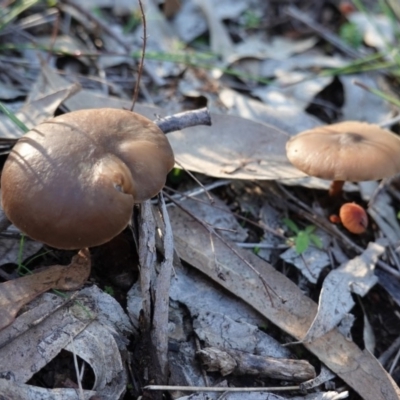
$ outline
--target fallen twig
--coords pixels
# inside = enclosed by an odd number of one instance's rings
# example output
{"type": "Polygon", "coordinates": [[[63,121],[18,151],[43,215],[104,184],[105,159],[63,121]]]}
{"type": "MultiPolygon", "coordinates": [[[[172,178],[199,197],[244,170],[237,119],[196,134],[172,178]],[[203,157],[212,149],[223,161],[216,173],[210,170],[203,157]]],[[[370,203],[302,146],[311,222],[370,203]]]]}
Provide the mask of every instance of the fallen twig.
{"type": "Polygon", "coordinates": [[[231,374],[238,375],[256,375],[262,377],[266,377],[288,381],[303,382],[316,377],[315,369],[308,361],[276,358],[253,354],[233,349],[221,349],[214,347],[207,347],[197,352],[208,371],[219,371],[224,376],[231,374]]]}
{"type": "Polygon", "coordinates": [[[299,390],[301,386],[269,387],[213,387],[207,387],[185,386],[179,386],[157,385],[150,385],[143,388],[144,390],[161,391],[182,391],[205,392],[273,392],[271,391],[278,392],[299,390]]]}
{"type": "Polygon", "coordinates": [[[154,121],[165,134],[187,128],[200,125],[204,125],[211,126],[211,118],[207,108],[202,108],[200,109],[187,111],[162,118],[154,121]]]}

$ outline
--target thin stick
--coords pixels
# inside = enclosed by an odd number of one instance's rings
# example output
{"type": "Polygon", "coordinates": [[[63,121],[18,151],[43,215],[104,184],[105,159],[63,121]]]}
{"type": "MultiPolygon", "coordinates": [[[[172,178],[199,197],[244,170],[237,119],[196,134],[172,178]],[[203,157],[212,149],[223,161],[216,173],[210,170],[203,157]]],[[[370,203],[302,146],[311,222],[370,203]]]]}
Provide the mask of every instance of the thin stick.
{"type": "Polygon", "coordinates": [[[84,392],[83,391],[81,373],[80,375],[77,357],[75,347],[73,337],[72,339],[72,335],[70,338],[70,341],[73,351],[72,350],[74,364],[76,375],[79,392],[79,400],[84,400],[85,398],[84,392]]]}
{"type": "Polygon", "coordinates": [[[320,35],[324,39],[343,52],[349,56],[353,58],[359,58],[366,54],[365,52],[361,52],[355,49],[343,42],[340,37],[329,31],[325,27],[320,24],[316,22],[305,13],[298,8],[293,6],[289,6],[286,10],[286,14],[297,20],[301,22],[320,35]]]}
{"type": "Polygon", "coordinates": [[[212,204],[214,203],[214,199],[211,195],[207,189],[194,174],[190,171],[186,169],[186,167],[177,160],[175,158],[175,163],[185,172],[202,188],[208,198],[210,203],[212,204]]]}
{"type": "Polygon", "coordinates": [[[397,365],[400,358],[400,348],[397,352],[396,356],[395,356],[390,368],[389,368],[388,372],[391,376],[392,375],[394,370],[397,365]]]}
{"type": "Polygon", "coordinates": [[[185,386],[179,386],[157,385],[150,385],[143,388],[145,390],[150,390],[159,391],[157,390],[165,391],[183,391],[206,392],[266,392],[277,391],[281,392],[284,391],[288,391],[299,390],[301,386],[269,387],[250,387],[246,388],[232,387],[207,387],[185,386]]]}
{"type": "Polygon", "coordinates": [[[186,198],[193,198],[202,194],[207,190],[208,191],[214,190],[214,189],[231,184],[232,180],[227,180],[229,179],[223,180],[219,179],[209,184],[203,186],[203,188],[201,187],[197,187],[193,189],[187,190],[186,192],[182,192],[174,189],[170,187],[166,186],[163,188],[175,193],[172,197],[176,200],[183,200],[186,198]]]}
{"type": "Polygon", "coordinates": [[[140,8],[142,20],[143,28],[143,39],[142,37],[143,43],[141,57],[138,67],[138,77],[135,86],[131,108],[130,110],[133,111],[134,109],[135,104],[138,98],[140,87],[140,82],[143,70],[144,61],[146,49],[147,41],[147,28],[146,19],[143,7],[142,2],[143,1],[139,0],[138,1],[140,8]]]}

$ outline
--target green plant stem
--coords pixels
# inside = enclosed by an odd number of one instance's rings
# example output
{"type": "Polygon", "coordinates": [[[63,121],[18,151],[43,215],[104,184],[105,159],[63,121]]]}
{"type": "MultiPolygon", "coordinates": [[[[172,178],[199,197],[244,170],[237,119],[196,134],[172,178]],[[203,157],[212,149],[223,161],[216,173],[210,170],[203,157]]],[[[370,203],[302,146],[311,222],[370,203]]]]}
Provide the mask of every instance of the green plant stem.
{"type": "Polygon", "coordinates": [[[363,82],[354,81],[353,83],[358,86],[367,91],[383,99],[400,108],[400,100],[387,94],[383,92],[378,89],[372,88],[362,83],[363,82]]]}
{"type": "Polygon", "coordinates": [[[27,10],[29,8],[40,2],[42,0],[21,0],[23,1],[19,1],[14,5],[9,7],[9,11],[5,15],[4,14],[0,23],[0,31],[2,30],[23,12],[27,10]]]}
{"type": "Polygon", "coordinates": [[[23,251],[25,243],[25,235],[23,234],[21,234],[21,238],[20,238],[18,254],[17,261],[17,266],[18,264],[17,271],[19,275],[24,267],[22,263],[23,259],[23,251]]]}
{"type": "Polygon", "coordinates": [[[25,133],[29,131],[29,130],[24,123],[17,118],[1,101],[0,103],[0,111],[1,111],[16,125],[25,133]]]}

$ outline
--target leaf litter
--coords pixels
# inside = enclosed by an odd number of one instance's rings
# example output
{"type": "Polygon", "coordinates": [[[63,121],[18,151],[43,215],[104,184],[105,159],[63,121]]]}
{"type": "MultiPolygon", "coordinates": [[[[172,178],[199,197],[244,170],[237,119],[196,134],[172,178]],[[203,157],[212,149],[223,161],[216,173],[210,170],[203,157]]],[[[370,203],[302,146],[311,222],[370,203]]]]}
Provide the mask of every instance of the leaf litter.
{"type": "MultiPolygon", "coordinates": [[[[239,197],[228,207],[218,198],[215,205],[183,201],[192,218],[176,208],[170,208],[176,250],[185,266],[175,260],[170,292],[170,343],[180,350],[168,352],[172,382],[187,385],[219,384],[218,379],[205,375],[195,358],[199,345],[243,352],[250,355],[295,359],[290,347],[282,347],[281,342],[299,341],[325,365],[365,399],[397,398],[398,388],[372,355],[361,350],[335,327],[342,321],[351,322],[347,315],[354,305],[350,290],[364,296],[376,282],[374,266],[383,250],[373,244],[380,235],[389,238],[383,258],[385,265],[392,263],[398,235],[394,198],[387,185],[373,198],[368,211],[375,223],[368,238],[345,240],[333,230],[326,230],[326,223],[313,231],[324,245],[322,250],[307,244],[304,253],[292,246],[284,253],[276,248],[266,256],[278,270],[249,251],[237,249],[232,242],[254,241],[254,229],[245,223],[238,224],[229,209],[245,208],[245,202],[239,197]],[[311,284],[306,291],[311,291],[322,271],[332,269],[323,282],[318,308],[300,289],[307,278],[311,284]],[[194,214],[212,229],[208,231],[193,219],[194,214]],[[339,257],[351,258],[335,270],[339,257]],[[356,249],[367,248],[360,256],[354,255],[356,249]],[[273,252],[288,263],[277,262],[273,252]],[[288,262],[300,269],[294,274],[288,262]],[[284,274],[298,281],[297,287],[284,274]],[[248,264],[252,265],[261,275],[249,269],[248,264]],[[260,275],[268,282],[267,288],[260,279],[260,275]],[[188,266],[199,271],[191,273],[188,266]]],[[[363,73],[335,77],[318,75],[321,70],[344,68],[350,61],[343,57],[329,57],[315,49],[319,34],[294,39],[275,35],[267,39],[260,30],[256,36],[244,28],[237,45],[237,29],[226,20],[242,23],[252,1],[243,1],[211,7],[209,3],[189,1],[176,8],[174,17],[169,20],[149,2],[151,40],[147,51],[179,54],[178,35],[186,46],[207,31],[210,35],[210,49],[222,57],[206,75],[217,94],[197,84],[194,91],[168,92],[171,80],[180,75],[182,86],[189,77],[189,67],[166,60],[146,62],[146,79],[174,100],[169,103],[199,100],[203,96],[213,103],[213,128],[195,127],[169,135],[177,160],[185,169],[211,177],[243,181],[255,201],[266,202],[247,180],[255,182],[268,180],[315,189],[327,189],[328,182],[306,177],[289,164],[285,154],[285,143],[291,135],[327,121],[309,113],[309,105],[326,101],[324,94],[331,86],[342,87],[343,104],[333,104],[340,111],[336,117],[383,122],[392,116],[392,108],[386,103],[352,84],[354,78],[373,88],[381,88],[380,77],[363,73]],[[259,77],[275,80],[270,86],[259,84],[245,73],[249,57],[253,58],[250,71],[259,71],[259,77]],[[244,74],[234,81],[224,68],[235,68],[244,74]]],[[[53,295],[54,310],[47,304],[46,318],[39,318],[34,308],[38,298],[12,322],[20,306],[11,309],[5,333],[14,325],[30,339],[33,329],[21,324],[28,313],[36,314],[34,325],[51,324],[42,331],[63,326],[62,340],[39,339],[49,347],[44,359],[46,363],[63,349],[75,353],[91,367],[97,379],[91,391],[84,389],[84,399],[98,393],[109,399],[122,397],[127,383],[127,372],[123,363],[130,334],[139,335],[143,294],[136,283],[129,293],[127,310],[135,330],[119,304],[94,286],[76,293],[71,301],[63,301],[53,295]],[[65,329],[65,317],[75,318],[65,329]],[[88,315],[78,312],[83,302],[88,315]],[[50,320],[57,311],[61,313],[58,320],[50,320]]],[[[42,61],[40,73],[20,116],[30,128],[52,116],[56,111],[103,107],[130,108],[129,96],[112,96],[109,92],[125,93],[119,83],[112,83],[107,90],[102,82],[95,88],[78,86],[79,75],[69,72],[63,75],[42,61]]],[[[115,77],[113,69],[134,65],[125,52],[136,36],[136,46],[140,48],[141,30],[125,36],[120,25],[116,22],[110,30],[99,34],[104,48],[119,54],[102,55],[94,62],[105,80],[111,82],[115,77]]],[[[284,217],[303,220],[289,206],[290,199],[284,196],[270,205],[275,214],[270,218],[260,218],[267,208],[251,205],[248,209],[259,211],[255,218],[261,220],[257,233],[267,239],[267,246],[291,245],[282,226],[284,217]],[[277,235],[264,228],[272,226],[277,235]]],[[[4,393],[58,398],[56,391],[26,384],[24,378],[16,382],[0,379],[0,386],[4,393]]],[[[72,53],[76,50],[86,52],[89,48],[77,43],[70,25],[62,25],[66,36],[42,36],[43,44],[53,39],[53,45],[72,53]]],[[[63,12],[80,22],[86,31],[93,35],[99,27],[84,14],[79,14],[72,4],[63,7],[63,12]]],[[[137,8],[123,2],[113,3],[93,2],[96,7],[113,7],[112,16],[128,15],[137,8]]],[[[138,104],[137,111],[153,119],[168,113],[156,99],[153,105],[138,104]]],[[[291,399],[330,399],[347,398],[348,392],[324,391],[291,399]]],[[[2,116],[0,131],[3,138],[18,138],[22,134],[2,116]]],[[[40,282],[18,300],[25,302],[46,290],[40,282]]],[[[0,351],[13,351],[20,346],[8,332],[6,345],[1,346],[0,351]]],[[[348,184],[346,196],[357,196],[359,186],[348,184]]],[[[301,205],[305,200],[305,189],[293,188],[301,205]]],[[[371,40],[365,35],[366,44],[385,50],[381,42],[371,40]]],[[[187,396],[178,391],[174,398],[205,398],[200,394],[187,396]]],[[[7,95],[11,100],[17,93],[9,83],[7,95]]],[[[63,388],[63,396],[73,396],[76,390],[63,388]]],[[[84,57],[82,61],[86,68],[91,68],[92,59],[84,57]]],[[[231,189],[235,194],[235,185],[227,184],[224,202],[231,189]]],[[[14,366],[10,370],[25,373],[26,366],[14,366]]],[[[245,398],[265,398],[262,394],[248,393],[245,398]]],[[[225,398],[244,398],[242,394],[228,393],[225,398]]],[[[325,216],[317,214],[313,221],[318,225],[325,216]]],[[[152,91],[146,95],[149,100],[161,95],[152,91]]],[[[269,398],[283,399],[288,397],[270,393],[269,398]]],[[[102,12],[99,18],[106,24],[107,17],[102,12]]],[[[18,279],[10,282],[18,286],[18,279]]]]}

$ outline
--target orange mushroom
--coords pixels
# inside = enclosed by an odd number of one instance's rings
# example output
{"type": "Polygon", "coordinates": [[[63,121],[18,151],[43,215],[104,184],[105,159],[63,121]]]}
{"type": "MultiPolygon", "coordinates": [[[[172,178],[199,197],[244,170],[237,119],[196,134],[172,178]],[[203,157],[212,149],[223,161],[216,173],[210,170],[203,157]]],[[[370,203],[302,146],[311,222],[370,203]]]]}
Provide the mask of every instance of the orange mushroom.
{"type": "Polygon", "coordinates": [[[350,232],[356,234],[361,234],[365,232],[367,228],[368,224],[368,217],[366,212],[364,208],[355,203],[346,203],[341,206],[339,213],[340,220],[344,227],[350,232]]]}
{"type": "Polygon", "coordinates": [[[105,108],[76,111],[59,116],[37,126],[19,140],[6,160],[1,177],[2,203],[6,216],[23,232],[32,238],[57,248],[74,249],[99,245],[108,241],[122,231],[130,222],[134,203],[139,203],[156,195],[164,186],[167,174],[174,167],[174,156],[166,136],[153,122],[142,116],[129,111],[105,108]]]}

